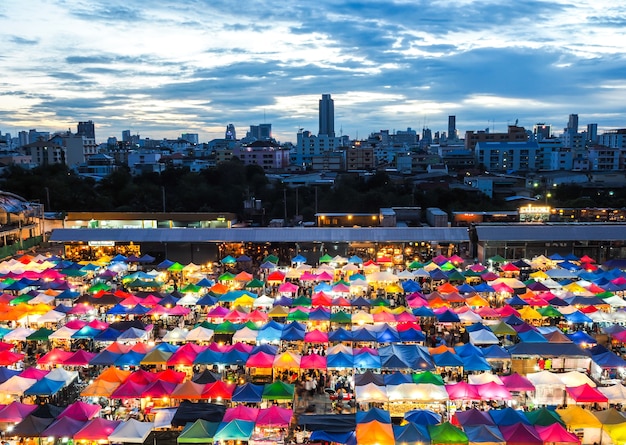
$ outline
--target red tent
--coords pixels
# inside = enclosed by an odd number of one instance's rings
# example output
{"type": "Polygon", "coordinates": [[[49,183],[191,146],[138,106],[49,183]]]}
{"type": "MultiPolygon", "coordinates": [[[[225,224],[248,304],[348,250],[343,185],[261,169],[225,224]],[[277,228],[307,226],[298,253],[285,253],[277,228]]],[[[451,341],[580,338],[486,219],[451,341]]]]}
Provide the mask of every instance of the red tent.
{"type": "Polygon", "coordinates": [[[63,362],[63,365],[76,366],[81,366],[88,365],[91,360],[98,354],[90,352],[80,349],[79,349],[63,362]]]}
{"type": "Polygon", "coordinates": [[[204,399],[205,398],[215,399],[230,400],[233,392],[235,388],[235,384],[231,383],[226,383],[220,380],[215,382],[207,385],[202,395],[204,399]]]}
{"type": "Polygon", "coordinates": [[[175,371],[172,369],[167,369],[157,373],[157,379],[163,381],[177,384],[182,383],[185,379],[186,373],[182,371],[175,371]]]}
{"type": "Polygon", "coordinates": [[[607,402],[608,398],[598,390],[594,388],[587,384],[584,384],[579,386],[566,388],[568,395],[577,403],[598,403],[607,402]]]}
{"type": "Polygon", "coordinates": [[[61,364],[70,358],[73,354],[72,352],[66,351],[56,348],[54,348],[43,356],[38,359],[37,362],[39,364],[52,365],[61,364]]]}
{"type": "Polygon", "coordinates": [[[193,363],[197,355],[205,349],[205,347],[196,345],[192,343],[186,343],[177,350],[167,361],[167,366],[184,365],[189,366],[193,365],[193,363]]]}
{"type": "Polygon", "coordinates": [[[82,440],[89,441],[107,441],[109,437],[121,422],[117,421],[108,420],[98,417],[92,420],[74,435],[74,441],[82,440]]]}
{"type": "Polygon", "coordinates": [[[250,355],[246,363],[246,368],[272,368],[275,356],[267,353],[263,351],[260,351],[251,355],[250,355]]]}
{"type": "Polygon", "coordinates": [[[124,383],[129,382],[129,381],[135,383],[146,385],[155,381],[158,377],[157,373],[153,373],[143,370],[142,368],[131,373],[127,378],[124,383]]]}
{"type": "Polygon", "coordinates": [[[147,388],[148,384],[144,384],[136,383],[132,381],[127,380],[116,389],[111,395],[110,398],[114,399],[115,398],[119,399],[132,398],[141,398],[143,391],[147,388]]]}

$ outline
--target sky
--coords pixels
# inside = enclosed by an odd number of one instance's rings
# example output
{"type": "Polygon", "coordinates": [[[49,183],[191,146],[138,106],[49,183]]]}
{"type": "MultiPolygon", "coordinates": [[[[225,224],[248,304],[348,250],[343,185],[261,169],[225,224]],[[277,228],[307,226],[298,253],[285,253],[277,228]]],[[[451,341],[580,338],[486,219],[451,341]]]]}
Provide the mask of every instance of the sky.
{"type": "Polygon", "coordinates": [[[94,120],[99,143],[126,130],[152,139],[175,138],[184,133],[198,133],[202,142],[223,137],[227,124],[234,123],[240,138],[251,125],[271,122],[274,137],[282,142],[295,141],[298,128],[318,133],[318,102],[322,93],[333,95],[336,133],[361,138],[380,130],[429,129],[446,132],[448,115],[455,115],[458,131],[479,130],[503,131],[516,121],[530,129],[537,122],[551,124],[558,133],[567,123],[569,113],[578,113],[581,127],[596,122],[600,130],[626,127],[626,2],[619,0],[428,0],[316,1],[137,0],[1,0],[0,9],[0,132],[16,135],[19,130],[61,131],[71,128],[75,133],[77,121],[94,120]]]}

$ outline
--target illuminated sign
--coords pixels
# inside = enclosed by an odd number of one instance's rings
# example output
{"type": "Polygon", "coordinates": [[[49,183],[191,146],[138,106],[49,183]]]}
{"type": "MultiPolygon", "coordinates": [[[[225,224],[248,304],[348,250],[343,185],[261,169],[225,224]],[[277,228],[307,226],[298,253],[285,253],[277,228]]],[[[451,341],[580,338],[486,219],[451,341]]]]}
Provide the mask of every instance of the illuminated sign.
{"type": "Polygon", "coordinates": [[[115,242],[113,241],[89,241],[88,244],[89,246],[96,247],[113,247],[115,246],[115,242]]]}
{"type": "Polygon", "coordinates": [[[520,207],[519,209],[519,213],[522,214],[531,214],[546,213],[550,213],[551,211],[551,207],[547,206],[532,206],[530,205],[526,207],[520,207]]]}

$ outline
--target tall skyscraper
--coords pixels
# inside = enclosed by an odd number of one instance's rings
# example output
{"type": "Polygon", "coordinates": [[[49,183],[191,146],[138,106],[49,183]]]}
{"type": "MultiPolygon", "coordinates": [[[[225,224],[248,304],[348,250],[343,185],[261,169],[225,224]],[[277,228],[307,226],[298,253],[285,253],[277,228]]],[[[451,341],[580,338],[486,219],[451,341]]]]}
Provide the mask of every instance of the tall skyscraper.
{"type": "Polygon", "coordinates": [[[95,139],[95,126],[93,120],[88,120],[90,121],[82,122],[78,122],[77,130],[77,134],[91,139],[95,139]]]}
{"type": "Polygon", "coordinates": [[[578,129],[579,123],[578,114],[570,114],[569,117],[567,128],[568,131],[572,133],[578,133],[578,129]]]}
{"type": "Polygon", "coordinates": [[[457,139],[456,126],[456,116],[452,115],[448,117],[448,126],[447,139],[450,140],[455,140],[457,139]]]}
{"type": "Polygon", "coordinates": [[[334,102],[330,94],[322,94],[322,98],[319,102],[319,130],[318,135],[326,135],[330,137],[335,137],[334,124],[334,102]]]}
{"type": "Polygon", "coordinates": [[[228,124],[225,133],[225,139],[230,140],[236,140],[236,132],[235,125],[231,123],[232,124],[228,124]]]}
{"type": "Polygon", "coordinates": [[[598,124],[596,123],[591,123],[587,125],[587,141],[594,143],[597,142],[598,136],[597,128],[598,124]]]}
{"type": "Polygon", "coordinates": [[[122,133],[122,141],[125,142],[130,142],[131,140],[131,131],[129,130],[123,130],[122,133]]]}

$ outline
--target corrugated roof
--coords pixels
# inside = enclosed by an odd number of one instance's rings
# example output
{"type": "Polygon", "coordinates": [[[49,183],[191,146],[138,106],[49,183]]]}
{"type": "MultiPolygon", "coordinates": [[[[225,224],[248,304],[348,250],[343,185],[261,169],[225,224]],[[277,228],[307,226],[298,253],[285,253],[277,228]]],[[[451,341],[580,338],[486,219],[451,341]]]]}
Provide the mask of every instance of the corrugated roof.
{"type": "Polygon", "coordinates": [[[252,242],[260,243],[267,242],[404,242],[419,241],[464,242],[469,241],[467,228],[430,227],[355,228],[296,228],[292,227],[272,228],[262,228],[204,229],[186,228],[162,229],[54,229],[49,241],[58,242],[100,241],[135,242],[252,242]]]}
{"type": "Polygon", "coordinates": [[[547,241],[571,241],[576,240],[605,241],[626,240],[626,225],[622,224],[563,224],[559,225],[543,224],[511,224],[507,225],[476,225],[477,236],[479,241],[536,241],[540,242],[547,241]]]}

